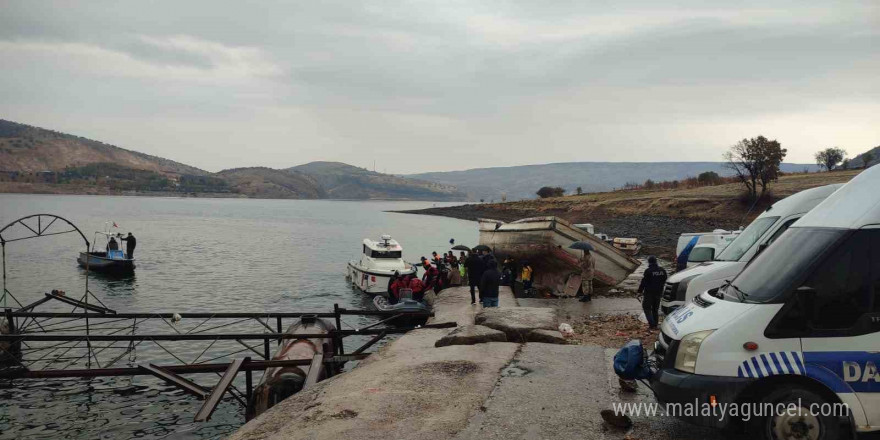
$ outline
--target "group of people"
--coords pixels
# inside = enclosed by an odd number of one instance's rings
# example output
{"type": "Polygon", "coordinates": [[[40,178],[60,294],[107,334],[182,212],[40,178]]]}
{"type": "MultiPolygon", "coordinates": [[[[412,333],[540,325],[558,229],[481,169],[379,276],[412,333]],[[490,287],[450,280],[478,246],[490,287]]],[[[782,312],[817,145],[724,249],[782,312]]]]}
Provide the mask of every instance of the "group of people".
{"type": "Polygon", "coordinates": [[[470,253],[465,260],[464,265],[471,296],[472,304],[476,304],[478,297],[483,307],[498,307],[498,302],[499,288],[501,284],[501,273],[498,268],[498,263],[494,256],[489,250],[484,248],[483,250],[470,253]]]}
{"type": "MultiPolygon", "coordinates": [[[[452,251],[445,254],[432,253],[432,259],[422,257],[421,264],[424,272],[421,278],[415,273],[402,276],[396,271],[389,281],[388,288],[389,303],[398,303],[403,293],[408,292],[414,300],[422,301],[428,290],[438,294],[446,287],[460,285],[464,279],[470,287],[471,303],[476,305],[478,298],[483,307],[498,307],[499,287],[503,284],[498,262],[493,254],[487,249],[466,254],[462,251],[457,258],[452,251]]],[[[650,327],[656,329],[659,323],[658,308],[667,275],[665,270],[659,266],[655,257],[651,256],[648,260],[648,265],[638,290],[643,296],[643,308],[650,327]]],[[[593,291],[593,279],[595,275],[595,261],[589,250],[585,250],[579,262],[581,270],[581,302],[590,301],[593,291]]],[[[519,273],[525,291],[531,289],[535,271],[527,261],[523,261],[519,273]]],[[[516,263],[508,257],[503,264],[503,271],[510,276],[510,284],[514,280],[511,274],[516,270],[516,263]]]]}
{"type": "MultiPolygon", "coordinates": [[[[126,242],[126,254],[127,258],[132,259],[134,258],[134,251],[136,247],[136,239],[130,231],[126,237],[124,237],[120,234],[118,234],[119,240],[126,242]]],[[[113,251],[119,249],[119,244],[115,238],[111,236],[107,244],[107,251],[113,251]]]]}

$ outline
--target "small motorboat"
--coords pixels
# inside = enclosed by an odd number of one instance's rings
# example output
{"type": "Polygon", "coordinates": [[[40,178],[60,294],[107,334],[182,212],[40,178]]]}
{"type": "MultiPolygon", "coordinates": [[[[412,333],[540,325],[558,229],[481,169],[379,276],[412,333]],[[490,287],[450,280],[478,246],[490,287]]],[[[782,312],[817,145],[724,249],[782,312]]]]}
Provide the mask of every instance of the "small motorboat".
{"type": "Polygon", "coordinates": [[[397,272],[402,276],[416,273],[416,268],[402,259],[402,248],[398,242],[392,239],[390,235],[382,235],[380,241],[375,241],[368,239],[363,240],[362,254],[360,260],[353,260],[348,263],[347,275],[353,286],[366,293],[381,295],[387,295],[387,289],[390,278],[397,272]]]}
{"type": "MultiPolygon", "coordinates": [[[[298,392],[303,388],[310,371],[310,366],[276,367],[267,369],[258,385],[254,390],[246,411],[246,416],[248,420],[258,416],[276,404],[298,392]]],[[[290,338],[285,340],[275,353],[271,360],[310,360],[317,354],[332,356],[335,351],[333,338],[320,338],[304,339],[290,338]]],[[[287,329],[286,333],[294,336],[298,334],[305,335],[327,334],[335,330],[335,325],[324,319],[320,319],[313,315],[306,315],[287,329]]],[[[328,365],[321,363],[318,381],[338,373],[338,371],[328,371],[328,365]]]]}
{"type": "MultiPolygon", "coordinates": [[[[395,304],[389,303],[387,298],[380,296],[373,297],[374,306],[381,311],[390,311],[403,313],[431,313],[432,307],[425,302],[415,300],[411,298],[403,297],[395,304]]],[[[402,316],[388,322],[393,325],[423,325],[427,322],[428,316],[402,316]]]]}
{"type": "Polygon", "coordinates": [[[128,273],[133,271],[135,267],[135,259],[129,258],[122,249],[111,249],[110,242],[112,240],[117,243],[117,248],[122,246],[118,243],[122,241],[123,235],[118,233],[102,232],[96,232],[95,237],[92,243],[92,248],[87,252],[80,252],[77,262],[82,267],[92,271],[98,271],[110,273],[128,273]],[[99,250],[98,243],[103,245],[104,250],[99,250]]]}

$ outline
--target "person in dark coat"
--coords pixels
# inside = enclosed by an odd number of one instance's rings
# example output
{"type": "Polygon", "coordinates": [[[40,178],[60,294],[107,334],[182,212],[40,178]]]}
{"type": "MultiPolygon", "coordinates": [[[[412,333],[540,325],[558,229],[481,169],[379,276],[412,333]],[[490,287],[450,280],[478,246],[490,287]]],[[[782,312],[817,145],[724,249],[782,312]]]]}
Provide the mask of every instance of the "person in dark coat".
{"type": "Polygon", "coordinates": [[[485,308],[494,307],[498,307],[499,288],[501,280],[501,274],[498,269],[497,261],[493,259],[486,259],[486,268],[481,276],[480,289],[481,302],[485,308]]]}
{"type": "MultiPolygon", "coordinates": [[[[481,280],[481,278],[486,266],[484,261],[478,253],[471,252],[469,255],[465,263],[472,301],[471,304],[476,304],[477,296],[476,298],[475,288],[479,288],[481,280]]],[[[482,291],[480,291],[480,296],[482,299],[482,291]]]]}
{"type": "Polygon", "coordinates": [[[115,238],[111,237],[106,246],[108,253],[111,251],[118,250],[118,244],[115,238]]]}
{"type": "Polygon", "coordinates": [[[126,241],[126,252],[127,258],[132,259],[134,258],[134,252],[137,244],[136,239],[130,231],[127,236],[127,237],[119,239],[126,241]]]}
{"type": "Polygon", "coordinates": [[[667,277],[667,271],[658,265],[656,257],[649,255],[648,260],[649,265],[645,271],[637,292],[643,294],[643,309],[649,325],[649,328],[656,329],[659,323],[659,309],[661,297],[667,277]]]}

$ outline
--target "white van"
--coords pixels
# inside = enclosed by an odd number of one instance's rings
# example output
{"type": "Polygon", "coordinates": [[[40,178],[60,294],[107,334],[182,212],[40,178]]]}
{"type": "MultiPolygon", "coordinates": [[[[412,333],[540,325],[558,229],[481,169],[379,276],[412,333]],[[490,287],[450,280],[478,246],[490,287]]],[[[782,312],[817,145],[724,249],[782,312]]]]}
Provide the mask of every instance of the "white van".
{"type": "Polygon", "coordinates": [[[740,230],[732,231],[721,229],[716,229],[711,232],[693,233],[684,233],[679,236],[676,248],[676,270],[682,270],[689,266],[686,264],[697,262],[706,261],[706,255],[711,252],[713,257],[725,248],[742,232],[742,227],[740,230]],[[692,252],[698,252],[698,256],[692,256],[692,252]],[[709,248],[715,249],[709,252],[709,248]]]}
{"type": "Polygon", "coordinates": [[[710,289],[719,287],[736,276],[757,253],[776,239],[796,221],[840,188],[844,184],[833,184],[802,191],[776,202],[760,215],[721,252],[715,256],[715,261],[708,261],[671,275],[667,281],[661,301],[661,310],[668,315],[676,308],[686,303],[698,294],[710,289]]]}
{"type": "Polygon", "coordinates": [[[703,425],[726,427],[743,425],[761,439],[791,440],[796,439],[833,440],[851,437],[847,431],[880,432],[880,232],[880,166],[862,172],[794,224],[726,286],[703,293],[665,319],[653,354],[659,368],[650,380],[656,397],[679,417],[703,425]],[[697,412],[676,409],[676,405],[701,407],[697,412]]]}

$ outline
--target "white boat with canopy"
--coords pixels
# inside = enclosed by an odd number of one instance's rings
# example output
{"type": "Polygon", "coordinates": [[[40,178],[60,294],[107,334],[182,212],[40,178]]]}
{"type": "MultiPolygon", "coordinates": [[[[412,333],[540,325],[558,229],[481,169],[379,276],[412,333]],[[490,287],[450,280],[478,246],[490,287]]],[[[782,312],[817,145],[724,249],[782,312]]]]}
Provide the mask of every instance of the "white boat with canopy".
{"type": "Polygon", "coordinates": [[[416,273],[416,267],[404,261],[402,254],[403,250],[399,243],[386,234],[381,236],[379,242],[368,239],[363,239],[362,254],[359,260],[353,260],[348,263],[347,275],[353,286],[366,293],[386,295],[390,278],[397,272],[402,276],[416,273]]]}

